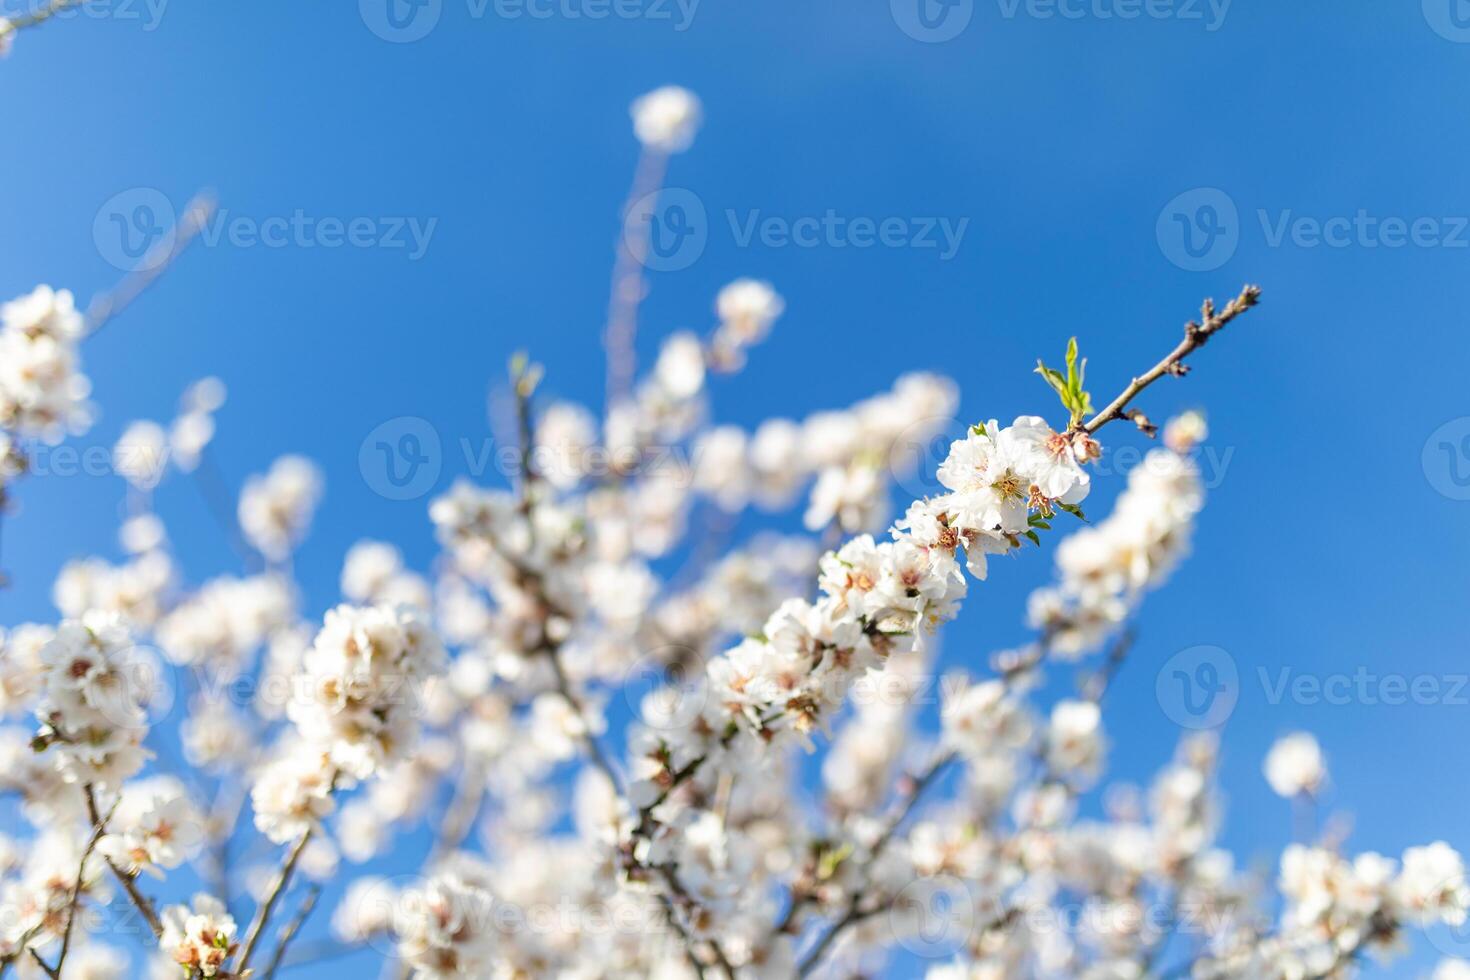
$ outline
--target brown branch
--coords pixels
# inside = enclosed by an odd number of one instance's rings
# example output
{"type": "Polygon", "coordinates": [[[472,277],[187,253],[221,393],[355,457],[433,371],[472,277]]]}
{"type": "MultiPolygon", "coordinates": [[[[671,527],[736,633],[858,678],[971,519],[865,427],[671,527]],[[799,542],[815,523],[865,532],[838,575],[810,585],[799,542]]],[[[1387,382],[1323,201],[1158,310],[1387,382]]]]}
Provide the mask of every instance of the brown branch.
{"type": "Polygon", "coordinates": [[[265,980],[272,980],[283,963],[287,948],[315,907],[321,893],[321,885],[312,885],[296,914],[281,931],[276,949],[264,974],[265,980]]]}
{"type": "Polygon", "coordinates": [[[60,976],[69,951],[78,904],[85,874],[86,864],[106,830],[106,825],[117,805],[116,801],[110,811],[99,820],[94,821],[93,830],[84,849],[68,902],[67,918],[62,938],[62,943],[55,966],[51,967],[44,963],[36,952],[32,951],[37,963],[53,978],[60,976]]]}
{"type": "Polygon", "coordinates": [[[636,351],[637,311],[645,293],[643,264],[647,251],[647,228],[641,223],[630,229],[629,218],[633,208],[640,200],[658,191],[662,185],[668,157],[661,151],[645,149],[640,156],[629,196],[622,210],[604,339],[607,358],[606,404],[609,409],[628,396],[636,370],[636,351]]]}
{"type": "MultiPolygon", "coordinates": [[[[660,895],[669,914],[671,923],[683,940],[687,959],[701,978],[705,976],[704,965],[698,958],[694,950],[696,939],[691,931],[678,921],[676,910],[676,902],[690,908],[698,908],[699,904],[678,879],[676,870],[671,865],[660,865],[657,869],[668,887],[669,895],[660,895]]],[[[716,937],[711,936],[703,941],[710,947],[716,963],[729,980],[735,980],[736,972],[716,937]]]]}
{"type": "Polygon", "coordinates": [[[483,769],[478,762],[466,759],[462,764],[460,777],[455,786],[449,805],[446,809],[426,864],[432,867],[440,858],[461,846],[482,806],[485,792],[485,777],[483,769]]]}
{"type": "Polygon", "coordinates": [[[4,42],[7,37],[21,29],[35,26],[72,7],[79,5],[83,0],[49,0],[44,5],[32,11],[12,17],[0,17],[0,43],[4,42]]]}
{"type": "Polygon", "coordinates": [[[242,951],[234,969],[234,973],[244,975],[257,945],[275,906],[284,892],[304,851],[312,836],[314,828],[308,827],[289,851],[265,899],[259,907],[248,931],[242,951]]]}
{"type": "Polygon", "coordinates": [[[1154,428],[1145,415],[1127,412],[1127,407],[1131,400],[1155,381],[1166,374],[1181,376],[1188,372],[1188,366],[1183,363],[1186,358],[1236,317],[1258,304],[1261,290],[1255,285],[1246,285],[1235,299],[1231,300],[1223,310],[1216,311],[1213,300],[1204,300],[1200,321],[1186,324],[1184,338],[1169,354],[1143,375],[1134,378],[1128,387],[1106,407],[1077,429],[1090,435],[1109,422],[1122,418],[1132,418],[1146,431],[1154,428]]]}
{"type": "MultiPolygon", "coordinates": [[[[156,939],[161,939],[164,929],[161,921],[148,898],[138,889],[134,875],[122,870],[111,859],[104,856],[106,863],[150,928],[156,939]]],[[[92,786],[88,785],[84,788],[89,816],[95,825],[102,822],[92,786]]]]}
{"type": "Polygon", "coordinates": [[[1137,631],[1129,626],[1114,642],[1103,664],[1095,673],[1088,677],[1083,686],[1083,695],[1085,699],[1094,703],[1100,703],[1123,665],[1136,640],[1137,631]]]}
{"type": "Polygon", "coordinates": [[[86,313],[86,336],[93,335],[120,313],[160,277],[187,248],[215,211],[216,202],[210,193],[200,192],[190,199],[174,227],[173,234],[149,251],[132,271],[128,273],[114,289],[93,299],[86,313]]]}
{"type": "MultiPolygon", "coordinates": [[[[934,783],[957,757],[955,751],[940,751],[921,773],[904,777],[904,786],[888,817],[883,822],[881,831],[870,848],[870,853],[859,874],[861,881],[878,860],[901,826],[912,813],[926,789],[934,783]]],[[[803,960],[798,975],[804,976],[815,968],[839,935],[849,927],[881,911],[885,903],[865,912],[860,907],[866,892],[859,888],[854,890],[843,916],[825,932],[803,960]]],[[[812,900],[810,892],[795,897],[775,933],[792,928],[799,911],[812,900]]]]}

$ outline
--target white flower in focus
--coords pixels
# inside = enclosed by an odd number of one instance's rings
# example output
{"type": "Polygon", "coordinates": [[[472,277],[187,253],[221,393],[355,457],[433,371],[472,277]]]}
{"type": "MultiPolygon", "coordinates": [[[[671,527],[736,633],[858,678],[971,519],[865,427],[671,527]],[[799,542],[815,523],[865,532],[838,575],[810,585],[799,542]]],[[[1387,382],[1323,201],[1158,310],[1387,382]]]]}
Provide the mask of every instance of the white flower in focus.
{"type": "Polygon", "coordinates": [[[157,776],[124,785],[107,834],[98,841],[97,849],[114,864],[131,873],[146,871],[162,878],[161,868],[175,868],[199,851],[204,841],[204,815],[188,796],[180,782],[172,777],[157,776]]]}
{"type": "Polygon", "coordinates": [[[236,952],[236,924],[222,903],[212,896],[201,893],[195,895],[190,906],[176,905],[164,909],[161,918],[165,930],[159,941],[159,948],[188,972],[196,971],[205,978],[226,975],[226,962],[236,952]]]}
{"type": "Polygon", "coordinates": [[[1315,738],[1307,733],[1294,733],[1278,740],[1269,751],[1264,764],[1265,775],[1274,792],[1286,799],[1302,794],[1314,795],[1325,780],[1327,773],[1321,749],[1315,738]]]}
{"type": "Polygon", "coordinates": [[[701,106],[697,97],[686,89],[676,86],[665,86],[635,99],[631,109],[636,137],[647,147],[665,153],[683,152],[691,146],[701,120],[701,106]]]}

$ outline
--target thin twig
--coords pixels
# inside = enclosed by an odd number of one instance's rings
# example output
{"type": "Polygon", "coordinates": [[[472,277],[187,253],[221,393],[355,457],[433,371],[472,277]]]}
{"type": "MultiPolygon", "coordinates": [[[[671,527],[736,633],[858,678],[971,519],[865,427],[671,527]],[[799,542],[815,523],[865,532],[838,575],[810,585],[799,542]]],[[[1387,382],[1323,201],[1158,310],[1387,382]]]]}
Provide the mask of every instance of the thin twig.
{"type": "MultiPolygon", "coordinates": [[[[1258,304],[1261,290],[1256,285],[1246,285],[1235,299],[1231,300],[1223,310],[1216,311],[1213,301],[1208,299],[1203,303],[1200,321],[1186,324],[1184,338],[1169,354],[1143,375],[1134,378],[1128,387],[1106,407],[1078,428],[1090,435],[1109,422],[1131,416],[1126,407],[1134,397],[1165,374],[1181,376],[1188,372],[1188,366],[1182,362],[1217,332],[1239,315],[1258,304]]],[[[1147,430],[1150,426],[1145,417],[1139,425],[1147,430]]]]}
{"type": "Polygon", "coordinates": [[[12,17],[0,17],[0,44],[10,35],[21,29],[32,27],[44,22],[69,8],[79,5],[84,0],[49,0],[45,4],[35,10],[12,17]]]}
{"type": "Polygon", "coordinates": [[[304,851],[312,836],[314,828],[308,827],[289,851],[264,901],[259,907],[248,931],[242,951],[234,969],[235,974],[244,974],[275,906],[284,892],[304,851]]]}
{"type": "Polygon", "coordinates": [[[648,229],[643,222],[630,222],[631,212],[637,203],[661,188],[667,163],[667,155],[657,150],[645,149],[640,156],[630,194],[621,212],[622,222],[619,232],[604,339],[607,359],[606,403],[609,409],[628,396],[636,370],[636,351],[637,311],[645,293],[643,266],[648,247],[648,229]]]}
{"type": "Polygon", "coordinates": [[[148,252],[133,270],[126,275],[111,291],[94,298],[87,311],[86,335],[93,335],[120,313],[161,276],[185,250],[214,213],[217,201],[207,192],[200,192],[190,199],[170,235],[148,252]]]}
{"type": "Polygon", "coordinates": [[[461,773],[449,805],[446,810],[426,864],[431,867],[447,854],[459,848],[464,842],[483,803],[485,791],[485,778],[483,767],[477,762],[466,760],[461,767],[461,773]]]}
{"type": "MultiPolygon", "coordinates": [[[[938,752],[921,773],[905,777],[906,786],[883,822],[879,834],[871,846],[869,855],[858,875],[861,881],[877,862],[902,825],[913,812],[926,789],[935,783],[958,755],[952,750],[938,752]]],[[[883,905],[865,912],[860,908],[866,893],[861,888],[854,890],[845,913],[818,940],[802,961],[798,975],[804,976],[817,966],[828,949],[847,928],[880,911],[883,905]]],[[[793,927],[799,910],[810,901],[810,895],[805,893],[794,898],[776,932],[793,927]]]]}
{"type": "MultiPolygon", "coordinates": [[[[694,952],[695,939],[691,931],[679,923],[675,910],[676,903],[691,908],[698,908],[698,903],[682,884],[678,878],[676,870],[671,865],[660,865],[657,869],[667,885],[669,894],[662,896],[669,913],[671,922],[684,940],[686,957],[701,978],[705,975],[702,964],[694,952]]],[[[736,975],[734,968],[719,942],[713,935],[704,940],[710,948],[717,964],[729,980],[735,980],[736,975]]]]}
{"type": "Polygon", "coordinates": [[[1100,703],[1123,665],[1136,640],[1137,630],[1130,626],[1123,631],[1114,642],[1102,666],[1083,683],[1083,695],[1085,699],[1094,703],[1100,703]]]}
{"type": "Polygon", "coordinates": [[[287,924],[280,933],[277,947],[264,974],[265,980],[272,980],[283,963],[287,948],[315,907],[322,890],[320,885],[313,885],[308,891],[296,914],[287,924]]]}
{"type": "Polygon", "coordinates": [[[68,902],[67,920],[64,929],[61,946],[55,966],[50,968],[36,955],[37,962],[53,977],[59,977],[69,952],[76,913],[85,873],[86,864],[106,830],[106,825],[117,805],[116,801],[107,814],[94,823],[93,830],[84,849],[68,902]]]}
{"type": "MultiPolygon", "coordinates": [[[[106,863],[150,928],[156,939],[161,939],[164,929],[161,921],[148,898],[141,893],[136,884],[135,876],[119,868],[111,859],[104,856],[106,863]]],[[[95,825],[102,822],[92,786],[88,785],[84,788],[89,816],[95,825]]]]}

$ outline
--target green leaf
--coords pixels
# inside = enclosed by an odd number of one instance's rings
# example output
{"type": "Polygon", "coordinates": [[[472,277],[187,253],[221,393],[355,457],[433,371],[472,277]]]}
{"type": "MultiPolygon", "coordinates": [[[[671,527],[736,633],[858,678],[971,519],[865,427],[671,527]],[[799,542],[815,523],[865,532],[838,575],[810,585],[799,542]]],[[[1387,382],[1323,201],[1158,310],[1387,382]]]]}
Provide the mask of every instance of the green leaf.
{"type": "Polygon", "coordinates": [[[1066,407],[1069,397],[1067,383],[1060,373],[1048,367],[1038,358],[1036,371],[1056,392],[1066,407]]]}
{"type": "Polygon", "coordinates": [[[1039,547],[1042,544],[1039,536],[1035,530],[1027,530],[1024,536],[1028,538],[1039,547]]]}

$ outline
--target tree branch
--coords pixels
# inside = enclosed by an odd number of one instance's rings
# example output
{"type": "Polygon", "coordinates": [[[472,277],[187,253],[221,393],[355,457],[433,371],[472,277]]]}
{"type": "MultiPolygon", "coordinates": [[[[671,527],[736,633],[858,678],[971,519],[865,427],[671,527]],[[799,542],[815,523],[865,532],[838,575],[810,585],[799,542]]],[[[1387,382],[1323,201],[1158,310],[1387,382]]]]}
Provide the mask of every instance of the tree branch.
{"type": "Polygon", "coordinates": [[[173,234],[149,251],[133,270],[126,275],[110,292],[95,297],[88,308],[86,316],[86,336],[95,335],[113,318],[119,314],[160,277],[187,248],[215,211],[216,201],[208,192],[200,192],[190,199],[175,226],[173,234]]]}
{"type": "MultiPolygon", "coordinates": [[[[1134,378],[1128,387],[1106,407],[1080,426],[1078,431],[1092,434],[1104,425],[1118,419],[1133,416],[1126,409],[1131,400],[1155,381],[1166,374],[1181,376],[1188,372],[1188,366],[1182,362],[1213,335],[1238,316],[1258,304],[1261,290],[1256,285],[1246,285],[1235,299],[1231,300],[1223,310],[1216,311],[1213,300],[1204,300],[1200,321],[1186,324],[1184,338],[1169,354],[1143,375],[1134,378]]],[[[1135,420],[1147,431],[1152,427],[1145,416],[1135,420]]]]}
{"type": "Polygon", "coordinates": [[[247,934],[244,945],[234,971],[238,974],[244,974],[275,906],[284,892],[305,849],[313,834],[313,828],[309,827],[291,848],[266,897],[258,909],[247,934]]]}

